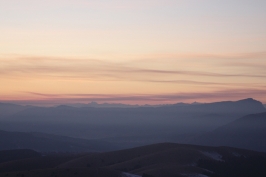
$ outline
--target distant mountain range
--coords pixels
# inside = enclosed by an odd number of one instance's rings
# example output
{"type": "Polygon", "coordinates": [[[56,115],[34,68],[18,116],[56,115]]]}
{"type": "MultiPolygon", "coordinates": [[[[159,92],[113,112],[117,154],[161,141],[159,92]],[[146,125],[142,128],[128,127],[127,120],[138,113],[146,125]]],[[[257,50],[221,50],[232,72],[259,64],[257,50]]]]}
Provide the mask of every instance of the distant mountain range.
{"type": "MultiPolygon", "coordinates": [[[[120,141],[125,141],[122,139],[113,141],[95,140],[89,140],[49,134],[41,133],[14,132],[0,131],[0,150],[19,149],[32,149],[41,152],[98,152],[109,151],[117,149],[121,149],[127,147],[123,145],[120,141]]],[[[238,119],[230,123],[225,125],[218,128],[213,131],[206,133],[200,136],[196,136],[190,141],[187,143],[194,144],[213,146],[227,146],[248,149],[266,152],[266,112],[262,113],[249,115],[238,119]]],[[[141,141],[145,141],[145,137],[141,138],[137,137],[134,139],[141,141]]],[[[130,148],[130,143],[128,145],[130,148]]]]}
{"type": "Polygon", "coordinates": [[[2,117],[9,116],[16,113],[26,109],[31,107],[29,106],[23,106],[14,104],[6,103],[0,103],[0,118],[2,117]]]}
{"type": "MultiPolygon", "coordinates": [[[[5,131],[14,132],[28,132],[27,134],[18,134],[17,137],[24,137],[20,139],[29,143],[31,139],[40,144],[42,143],[48,146],[44,149],[40,149],[44,146],[27,147],[27,143],[21,146],[14,143],[20,142],[16,136],[7,133],[3,133],[2,140],[5,136],[14,138],[14,141],[8,140],[9,144],[7,147],[18,148],[28,148],[42,151],[46,150],[53,151],[57,150],[62,151],[96,151],[96,147],[91,144],[99,145],[99,150],[102,151],[127,148],[163,142],[186,143],[204,143],[206,138],[199,138],[211,133],[216,129],[226,125],[246,115],[266,112],[266,110],[262,103],[251,98],[237,101],[229,101],[199,104],[186,104],[180,103],[172,105],[165,105],[157,107],[136,107],[130,108],[110,107],[106,108],[84,107],[80,108],[63,105],[55,107],[44,107],[22,106],[10,104],[0,104],[0,110],[4,110],[0,116],[0,129],[5,131]],[[47,134],[62,135],[62,137],[54,137],[42,136],[30,133],[29,132],[39,132],[47,134]],[[65,136],[80,139],[71,145],[72,141],[66,140],[65,136]],[[57,143],[59,148],[55,148],[57,143]]],[[[260,150],[259,147],[264,148],[259,140],[251,146],[244,144],[237,146],[233,144],[219,144],[251,149],[260,150]]]]}
{"type": "Polygon", "coordinates": [[[72,104],[65,104],[68,106],[82,108],[82,107],[86,107],[103,108],[130,108],[147,107],[159,107],[175,105],[176,106],[193,105],[203,104],[204,103],[194,102],[190,104],[188,103],[183,103],[169,104],[165,104],[151,105],[147,104],[143,105],[134,105],[114,103],[104,103],[90,102],[92,103],[84,104],[80,103],[72,104]]]}
{"type": "Polygon", "coordinates": [[[0,177],[19,177],[32,176],[44,177],[49,176],[54,177],[73,176],[86,177],[180,177],[234,177],[239,176],[243,177],[266,176],[266,110],[261,102],[249,98],[233,102],[229,101],[212,103],[194,104],[177,103],[172,105],[124,107],[120,105],[93,104],[97,106],[76,106],[62,105],[55,107],[45,107],[23,106],[12,104],[0,104],[0,153],[0,177]],[[154,145],[143,146],[149,144],[154,145]]]}
{"type": "Polygon", "coordinates": [[[101,104],[96,102],[92,102],[90,103],[84,104],[80,103],[72,104],[67,104],[67,106],[75,107],[79,108],[86,107],[103,108],[129,108],[140,107],[139,105],[135,105],[121,104],[117,103],[119,104],[111,103],[103,103],[101,104]]]}
{"type": "MultiPolygon", "coordinates": [[[[234,177],[239,176],[243,177],[266,176],[266,172],[265,168],[266,162],[266,154],[258,152],[226,147],[213,147],[189,145],[169,143],[161,143],[152,145],[116,151],[102,153],[70,154],[50,154],[43,156],[39,156],[31,157],[21,159],[20,156],[17,160],[11,159],[8,162],[0,163],[0,176],[16,177],[19,176],[36,176],[41,177],[54,176],[61,177],[65,176],[72,177],[76,176],[83,177],[134,177],[222,177],[234,177]]],[[[11,153],[19,154],[13,151],[11,153]]]]}

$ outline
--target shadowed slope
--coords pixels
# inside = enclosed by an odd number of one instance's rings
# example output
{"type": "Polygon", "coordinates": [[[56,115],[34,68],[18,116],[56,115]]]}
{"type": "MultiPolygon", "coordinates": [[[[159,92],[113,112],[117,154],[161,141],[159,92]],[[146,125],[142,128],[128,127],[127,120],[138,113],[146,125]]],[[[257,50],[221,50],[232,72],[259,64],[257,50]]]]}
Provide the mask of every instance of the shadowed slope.
{"type": "Polygon", "coordinates": [[[199,162],[204,161],[225,162],[237,159],[236,161],[240,160],[240,157],[244,156],[248,158],[258,155],[262,155],[266,163],[265,154],[244,150],[232,148],[220,147],[209,147],[190,145],[186,145],[167,143],[162,143],[164,144],[159,144],[124,150],[119,151],[96,154],[92,154],[87,156],[72,160],[66,163],[59,166],[60,168],[79,167],[106,167],[135,174],[141,175],[145,173],[154,176],[165,176],[172,177],[177,176],[183,174],[201,174],[206,173],[209,171],[198,166],[199,162]]]}
{"type": "Polygon", "coordinates": [[[8,150],[0,151],[0,163],[7,162],[7,161],[11,161],[15,160],[28,158],[39,157],[41,156],[41,154],[35,151],[26,149],[21,149],[17,150],[8,150]]]}
{"type": "Polygon", "coordinates": [[[182,177],[201,176],[206,175],[212,177],[231,177],[240,176],[245,177],[262,176],[266,176],[266,171],[265,167],[266,163],[266,154],[258,152],[226,147],[212,147],[166,143],[158,144],[123,150],[111,152],[88,154],[72,155],[66,154],[56,155],[20,160],[0,164],[0,176],[21,176],[22,174],[25,176],[55,176],[59,177],[68,176],[81,176],[104,177],[109,176],[120,177],[122,176],[121,172],[126,172],[130,174],[135,174],[140,176],[161,177],[182,177]],[[13,172],[19,170],[21,172],[13,172]]]}
{"type": "Polygon", "coordinates": [[[226,146],[230,146],[234,147],[243,148],[266,152],[266,112],[264,113],[256,114],[252,114],[241,118],[228,124],[217,129],[202,136],[198,138],[200,139],[195,140],[195,143],[204,145],[219,146],[221,145],[226,146]]]}

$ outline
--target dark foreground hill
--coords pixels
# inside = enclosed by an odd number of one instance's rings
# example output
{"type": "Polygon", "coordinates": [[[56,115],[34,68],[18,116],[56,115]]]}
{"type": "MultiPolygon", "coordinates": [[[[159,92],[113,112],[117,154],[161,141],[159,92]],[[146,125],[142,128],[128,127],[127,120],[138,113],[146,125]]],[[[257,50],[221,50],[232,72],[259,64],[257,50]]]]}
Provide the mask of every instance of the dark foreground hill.
{"type": "Polygon", "coordinates": [[[36,157],[40,157],[41,155],[41,154],[35,151],[26,149],[20,149],[18,150],[6,150],[0,151],[0,163],[16,160],[21,159],[31,158],[36,157]]]}
{"type": "Polygon", "coordinates": [[[248,149],[266,152],[266,112],[258,114],[252,114],[241,118],[217,129],[202,136],[195,140],[193,143],[204,145],[213,146],[228,146],[248,149]]]}
{"type": "Polygon", "coordinates": [[[108,151],[117,149],[116,147],[109,143],[103,141],[93,140],[88,140],[68,137],[41,133],[36,133],[14,132],[0,131],[0,150],[21,149],[32,149],[39,152],[95,152],[108,151]]]}
{"type": "Polygon", "coordinates": [[[77,154],[68,159],[62,160],[63,155],[45,156],[19,160],[0,164],[0,176],[4,176],[15,177],[19,176],[30,177],[37,176],[41,177],[52,176],[58,176],[56,177],[66,176],[73,177],[71,176],[110,177],[131,177],[130,174],[146,177],[187,177],[207,177],[234,177],[239,176],[243,177],[266,176],[266,154],[264,153],[233,148],[225,147],[212,147],[166,143],[161,144],[158,144],[118,151],[101,153],[85,154],[77,154]],[[47,165],[47,161],[53,162],[57,161],[57,163],[47,165]],[[46,160],[49,156],[50,160],[46,160]],[[36,168],[36,164],[40,164],[36,168]]]}

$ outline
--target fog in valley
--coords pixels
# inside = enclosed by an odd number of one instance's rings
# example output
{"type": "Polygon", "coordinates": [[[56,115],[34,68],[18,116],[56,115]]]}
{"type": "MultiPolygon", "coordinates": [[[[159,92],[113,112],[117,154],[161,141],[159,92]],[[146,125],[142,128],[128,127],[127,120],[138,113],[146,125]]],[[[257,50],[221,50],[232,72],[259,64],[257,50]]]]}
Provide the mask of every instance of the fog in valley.
{"type": "MultiPolygon", "coordinates": [[[[261,114],[262,119],[253,123],[257,116],[252,114],[258,114],[266,111],[263,105],[258,101],[251,99],[246,99],[234,102],[229,101],[212,103],[198,104],[179,104],[155,106],[124,107],[114,106],[116,107],[76,107],[64,105],[53,107],[45,107],[23,106],[1,103],[1,109],[6,111],[1,111],[1,120],[0,129],[5,131],[14,132],[20,132],[41,133],[64,136],[100,142],[109,144],[109,146],[101,149],[106,149],[110,148],[110,150],[127,148],[150,144],[167,142],[191,144],[218,145],[223,145],[239,147],[239,145],[233,143],[235,140],[230,143],[214,143],[214,140],[207,141],[204,137],[216,132],[223,127],[229,126],[233,123],[235,124],[234,131],[245,131],[251,136],[260,137],[264,137],[265,133],[265,114],[261,114]],[[263,132],[253,135],[252,132],[257,131],[260,126],[263,132]],[[250,119],[240,122],[249,114],[250,119]],[[245,129],[239,129],[240,126],[245,126],[245,129]]],[[[261,148],[257,148],[258,144],[254,143],[250,144],[248,142],[241,147],[256,150],[264,150],[265,145],[261,148]]],[[[227,138],[228,134],[220,134],[216,141],[222,141],[222,137],[227,138]]],[[[242,140],[248,137],[244,134],[237,137],[242,140]]]]}

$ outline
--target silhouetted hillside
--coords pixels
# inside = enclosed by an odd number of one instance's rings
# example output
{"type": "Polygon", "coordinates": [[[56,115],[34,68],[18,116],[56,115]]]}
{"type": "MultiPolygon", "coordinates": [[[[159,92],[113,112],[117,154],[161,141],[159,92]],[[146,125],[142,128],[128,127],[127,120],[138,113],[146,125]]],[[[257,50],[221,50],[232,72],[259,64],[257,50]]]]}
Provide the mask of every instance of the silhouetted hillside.
{"type": "Polygon", "coordinates": [[[41,154],[35,151],[26,149],[20,149],[16,150],[6,150],[0,151],[0,163],[11,161],[15,160],[28,158],[39,157],[41,156],[41,154]]]}
{"type": "Polygon", "coordinates": [[[84,154],[80,154],[72,153],[74,154],[68,153],[53,153],[49,154],[50,153],[41,156],[28,158],[26,159],[19,159],[2,163],[0,163],[0,173],[6,172],[21,171],[25,171],[43,169],[48,169],[55,168],[59,165],[68,161],[84,156],[84,154]]]}
{"type": "MultiPolygon", "coordinates": [[[[227,101],[210,103],[198,104],[186,105],[186,104],[181,107],[182,111],[187,110],[198,112],[203,112],[226,113],[234,113],[239,112],[237,113],[247,114],[251,112],[258,112],[256,113],[264,112],[265,110],[265,108],[262,103],[258,101],[251,98],[246,98],[248,99],[245,99],[237,101],[227,101]]],[[[170,106],[173,107],[177,107],[174,105],[170,106]]],[[[177,106],[180,107],[180,106],[181,105],[177,106]]]]}
{"type": "Polygon", "coordinates": [[[163,143],[119,151],[96,154],[92,154],[87,156],[72,160],[64,164],[60,165],[60,168],[79,167],[106,167],[126,172],[140,175],[147,174],[155,177],[168,176],[166,177],[183,176],[181,175],[188,176],[203,174],[210,176],[214,176],[219,175],[221,169],[228,165],[227,175],[222,174],[221,176],[232,176],[243,173],[245,171],[250,171],[253,166],[252,163],[256,159],[264,165],[258,165],[258,172],[266,174],[264,167],[266,164],[266,154],[251,151],[225,147],[212,147],[167,143],[163,143]],[[243,167],[246,165],[251,165],[249,169],[242,169],[238,167],[243,167]],[[240,163],[241,161],[245,161],[234,169],[235,163],[240,163]],[[216,167],[213,167],[207,163],[213,164],[216,167]],[[214,173],[210,173],[211,170],[214,173]]]}
{"type": "MultiPolygon", "coordinates": [[[[24,176],[38,176],[42,177],[51,176],[55,176],[59,177],[64,176],[81,176],[104,177],[109,176],[120,177],[124,177],[127,175],[133,174],[145,177],[189,177],[193,176],[228,177],[234,177],[239,176],[243,177],[264,176],[266,175],[266,171],[265,167],[266,163],[266,154],[258,152],[226,147],[213,147],[188,145],[169,143],[162,143],[129,149],[102,153],[82,154],[66,158],[63,161],[64,154],[33,158],[4,163],[0,164],[0,176],[24,176]],[[50,161],[52,163],[46,163],[50,161]]],[[[64,155],[69,156],[69,154],[64,155]]]]}
{"type": "Polygon", "coordinates": [[[202,136],[198,139],[194,143],[205,145],[216,146],[222,146],[220,145],[234,147],[243,148],[266,152],[266,112],[264,113],[256,114],[252,114],[241,118],[228,124],[217,129],[202,136]]]}

